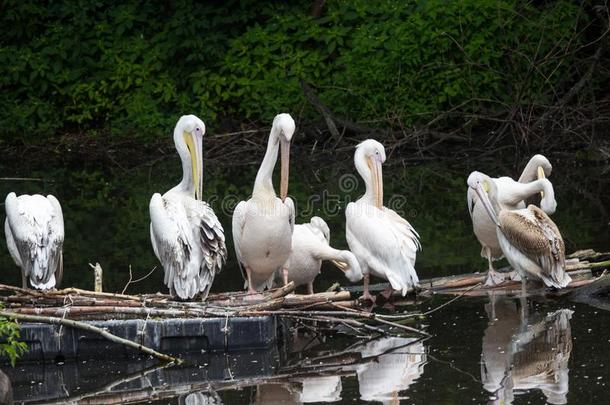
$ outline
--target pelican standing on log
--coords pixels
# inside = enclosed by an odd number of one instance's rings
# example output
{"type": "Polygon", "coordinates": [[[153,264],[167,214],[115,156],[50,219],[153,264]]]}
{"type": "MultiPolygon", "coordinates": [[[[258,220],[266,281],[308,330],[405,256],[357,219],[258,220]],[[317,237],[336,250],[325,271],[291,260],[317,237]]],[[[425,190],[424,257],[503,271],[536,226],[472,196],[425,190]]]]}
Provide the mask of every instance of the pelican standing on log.
{"type": "Polygon", "coordinates": [[[313,282],[320,271],[323,260],[330,260],[340,269],[351,282],[356,282],[361,280],[363,276],[358,261],[351,251],[333,249],[329,244],[330,238],[330,231],[328,226],[322,218],[315,216],[308,223],[295,225],[292,237],[292,251],[287,264],[288,273],[276,272],[276,284],[281,280],[285,286],[290,281],[294,282],[296,286],[307,285],[308,293],[313,294],[313,282]]]}
{"type": "Polygon", "coordinates": [[[21,269],[23,288],[28,288],[28,280],[32,287],[44,290],[51,289],[60,284],[63,274],[63,253],[64,231],[63,213],[59,201],[52,195],[45,196],[39,195],[22,195],[18,197],[11,191],[5,201],[6,218],[5,223],[5,235],[9,252],[15,262],[21,269]]]}
{"type": "Polygon", "coordinates": [[[572,280],[565,270],[565,248],[563,239],[556,225],[543,210],[531,204],[526,208],[511,210],[503,208],[498,202],[499,190],[495,181],[485,174],[473,171],[466,182],[470,188],[475,191],[488,215],[496,227],[497,236],[502,252],[512,266],[521,277],[524,290],[527,277],[542,280],[547,287],[564,288],[572,280]]]}
{"type": "Polygon", "coordinates": [[[185,115],[180,118],[174,130],[174,142],[182,163],[183,175],[182,181],[163,195],[156,193],[151,198],[149,207],[151,219],[150,230],[152,246],[155,254],[163,266],[165,272],[164,281],[169,288],[171,295],[184,299],[190,299],[200,292],[205,300],[215,277],[226,260],[226,253],[224,231],[213,210],[206,202],[202,201],[203,173],[202,139],[205,132],[205,124],[195,115],[185,115]]]}
{"type": "Polygon", "coordinates": [[[388,280],[392,289],[400,291],[403,296],[411,289],[417,285],[419,280],[414,267],[416,258],[416,253],[421,247],[418,234],[411,225],[394,211],[383,206],[383,191],[382,166],[386,158],[384,146],[377,141],[369,139],[359,144],[356,150],[354,160],[356,168],[366,185],[366,193],[356,202],[349,203],[346,209],[346,238],[350,249],[358,259],[364,276],[364,288],[363,299],[374,300],[369,291],[369,274],[388,280]]]}
{"type": "Polygon", "coordinates": [[[286,263],[291,251],[291,241],[294,224],[295,210],[293,201],[288,197],[289,163],[290,143],[295,130],[295,122],[289,114],[279,114],[274,119],[270,133],[266,152],[255,180],[252,196],[248,201],[242,201],[235,207],[232,223],[233,239],[237,258],[241,268],[245,271],[246,284],[249,293],[253,294],[272,286],[274,274],[278,269],[287,273],[286,263]],[[280,199],[276,196],[272,181],[272,176],[279,150],[281,155],[280,199]]]}
{"type": "MultiPolygon", "coordinates": [[[[541,197],[540,206],[545,213],[552,215],[555,211],[557,205],[554,196],[553,186],[546,177],[550,176],[552,167],[547,158],[542,155],[536,155],[531,158],[517,182],[509,177],[489,178],[495,183],[497,190],[497,202],[504,209],[511,210],[522,209],[526,207],[525,201],[539,193],[541,197]]],[[[482,247],[480,255],[488,260],[488,271],[485,284],[489,286],[498,284],[504,280],[504,276],[493,268],[493,261],[501,259],[503,255],[496,232],[496,227],[482,205],[475,191],[469,187],[467,194],[468,209],[472,220],[474,232],[482,247]]]]}

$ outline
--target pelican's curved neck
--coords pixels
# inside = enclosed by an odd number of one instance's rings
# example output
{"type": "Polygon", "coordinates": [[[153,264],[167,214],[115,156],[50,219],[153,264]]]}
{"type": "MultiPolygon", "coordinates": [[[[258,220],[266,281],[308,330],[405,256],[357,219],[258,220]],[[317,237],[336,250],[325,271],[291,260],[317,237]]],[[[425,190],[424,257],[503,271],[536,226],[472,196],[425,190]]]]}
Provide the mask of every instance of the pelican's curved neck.
{"type": "Polygon", "coordinates": [[[528,183],[538,179],[538,167],[542,167],[545,173],[545,176],[549,176],[551,173],[551,169],[550,164],[544,156],[540,155],[534,155],[529,161],[523,171],[518,181],[520,183],[528,183]]]}
{"type": "Polygon", "coordinates": [[[185,142],[182,128],[177,127],[174,132],[174,140],[176,149],[180,157],[182,165],[183,175],[181,182],[172,189],[172,190],[181,192],[190,196],[195,197],[195,186],[193,177],[191,157],[185,142]]]}
{"type": "Polygon", "coordinates": [[[513,205],[525,200],[534,195],[540,192],[544,192],[545,199],[554,199],[554,191],[549,181],[545,179],[541,179],[539,180],[531,181],[527,183],[517,183],[518,185],[510,195],[510,201],[513,205]]]}
{"type": "Polygon", "coordinates": [[[279,129],[274,125],[273,125],[270,132],[268,143],[265,155],[257,174],[253,190],[253,197],[274,197],[276,196],[272,181],[273,170],[277,161],[279,146],[279,129]]]}
{"type": "Polygon", "coordinates": [[[367,164],[365,155],[362,150],[358,149],[355,154],[354,160],[356,169],[362,178],[365,184],[365,194],[359,199],[374,206],[376,198],[372,175],[371,171],[367,164]]]}

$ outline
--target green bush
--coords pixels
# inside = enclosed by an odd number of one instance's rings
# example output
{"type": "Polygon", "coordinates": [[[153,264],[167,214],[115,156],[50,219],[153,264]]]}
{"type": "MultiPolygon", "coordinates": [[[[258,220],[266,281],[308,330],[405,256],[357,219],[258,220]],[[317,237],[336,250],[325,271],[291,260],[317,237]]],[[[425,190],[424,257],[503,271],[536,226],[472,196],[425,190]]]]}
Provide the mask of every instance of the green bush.
{"type": "MultiPolygon", "coordinates": [[[[311,1],[280,2],[228,1],[202,4],[187,0],[163,3],[130,1],[117,5],[109,0],[38,2],[6,0],[0,15],[0,125],[3,137],[51,136],[59,132],[99,130],[112,136],[141,136],[145,141],[167,133],[179,114],[195,112],[212,125],[223,117],[239,122],[247,118],[267,124],[279,111],[302,112],[305,119],[314,117],[314,110],[307,105],[299,83],[302,79],[318,87],[321,99],[337,114],[359,120],[381,121],[384,126],[408,127],[428,122],[443,112],[452,112],[441,117],[447,127],[461,123],[465,118],[491,114],[515,105],[552,103],[576,82],[591,52],[584,48],[586,27],[591,25],[594,13],[586,12],[574,1],[535,2],[470,0],[456,1],[340,0],[329,2],[320,18],[310,16],[311,1]]],[[[597,89],[604,88],[604,82],[597,82],[597,89]]]]}
{"type": "Polygon", "coordinates": [[[16,361],[21,355],[25,353],[27,349],[27,345],[23,342],[18,341],[20,336],[19,331],[19,325],[15,322],[0,316],[0,342],[0,357],[7,357],[14,367],[16,361]]]}

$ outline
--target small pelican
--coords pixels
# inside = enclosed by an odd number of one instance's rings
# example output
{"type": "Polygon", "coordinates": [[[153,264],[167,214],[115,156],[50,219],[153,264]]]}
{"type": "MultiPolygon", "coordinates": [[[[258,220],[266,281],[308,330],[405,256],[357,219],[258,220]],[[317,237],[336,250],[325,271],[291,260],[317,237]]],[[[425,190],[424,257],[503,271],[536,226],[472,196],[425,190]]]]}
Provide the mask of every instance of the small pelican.
{"type": "Polygon", "coordinates": [[[12,192],[7,195],[5,203],[6,216],[5,227],[5,234],[9,253],[15,262],[21,269],[23,289],[28,287],[28,279],[33,288],[45,290],[51,289],[60,284],[63,273],[63,258],[64,226],[62,210],[59,201],[52,195],[45,196],[39,195],[22,195],[18,197],[12,192]]]}
{"type": "Polygon", "coordinates": [[[482,205],[497,228],[496,232],[502,252],[512,266],[522,278],[523,288],[527,277],[532,277],[542,280],[546,286],[560,288],[567,286],[571,279],[565,271],[565,249],[562,237],[556,225],[543,210],[533,205],[521,209],[511,210],[503,208],[498,202],[498,188],[495,181],[485,174],[478,172],[472,172],[467,181],[468,186],[476,192],[482,205]]]}
{"type": "Polygon", "coordinates": [[[323,260],[330,260],[341,270],[345,272],[345,276],[352,282],[360,281],[362,277],[360,266],[355,256],[349,251],[335,249],[329,246],[330,232],[328,225],[322,218],[313,216],[308,224],[295,225],[292,237],[292,252],[287,263],[288,273],[276,272],[276,285],[281,279],[284,285],[291,281],[295,282],[295,286],[307,285],[309,295],[313,293],[313,282],[320,271],[323,260]]]}
{"type": "Polygon", "coordinates": [[[203,171],[202,139],[205,132],[205,124],[195,115],[187,115],[180,118],[174,130],[174,142],[182,162],[183,174],[182,181],[163,195],[156,193],[152,196],[149,206],[151,219],[150,230],[152,246],[155,254],[163,266],[165,273],[164,282],[169,288],[171,295],[184,299],[190,299],[200,292],[205,300],[215,277],[226,260],[224,231],[213,210],[206,202],[202,201],[203,171]]]}
{"type": "Polygon", "coordinates": [[[280,268],[286,273],[285,264],[291,252],[291,241],[294,224],[295,210],[293,201],[287,197],[288,188],[290,143],[295,130],[295,122],[289,114],[279,114],[275,118],[270,132],[267,149],[255,180],[252,196],[248,201],[242,201],[236,206],[233,214],[232,227],[235,250],[240,267],[245,270],[245,275],[248,291],[252,294],[272,286],[274,274],[280,268]],[[279,150],[281,150],[281,165],[280,198],[276,196],[272,181],[272,176],[279,150]]]}
{"type": "Polygon", "coordinates": [[[356,168],[366,184],[366,193],[356,202],[349,203],[346,209],[346,238],[350,249],[358,259],[364,276],[364,288],[363,299],[374,300],[368,290],[370,274],[389,280],[392,289],[401,291],[403,296],[419,282],[415,269],[416,251],[421,248],[418,234],[411,225],[394,211],[383,206],[383,194],[382,165],[386,158],[384,147],[379,142],[369,139],[359,144],[356,150],[354,160],[356,168]]]}
{"type": "MultiPolygon", "coordinates": [[[[489,179],[496,184],[498,204],[504,209],[513,210],[525,208],[525,201],[539,192],[541,196],[540,206],[545,213],[551,215],[555,212],[557,204],[555,200],[553,187],[546,177],[550,176],[552,167],[547,158],[541,155],[534,155],[527,164],[518,182],[508,177],[493,178],[489,179]]],[[[501,259],[503,255],[496,232],[495,225],[486,212],[473,189],[468,188],[467,197],[469,213],[472,219],[474,232],[482,247],[481,256],[488,260],[488,271],[485,285],[494,285],[504,281],[504,277],[494,269],[492,261],[501,259]]]]}

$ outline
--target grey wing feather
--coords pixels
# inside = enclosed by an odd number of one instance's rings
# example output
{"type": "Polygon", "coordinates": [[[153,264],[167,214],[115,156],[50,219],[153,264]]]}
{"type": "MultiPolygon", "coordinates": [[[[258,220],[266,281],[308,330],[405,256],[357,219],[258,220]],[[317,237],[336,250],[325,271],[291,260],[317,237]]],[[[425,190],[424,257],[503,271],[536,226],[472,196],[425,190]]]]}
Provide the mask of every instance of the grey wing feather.
{"type": "Polygon", "coordinates": [[[207,297],[213,281],[216,274],[220,272],[226,261],[227,255],[224,232],[223,228],[211,207],[206,202],[198,202],[197,211],[190,211],[190,218],[196,234],[200,236],[200,242],[203,254],[199,277],[199,289],[203,294],[203,300],[207,297]]]}

